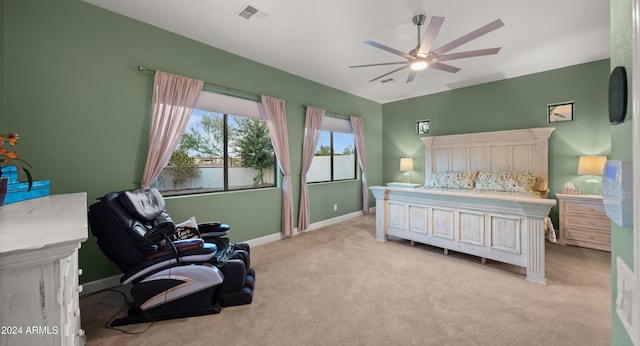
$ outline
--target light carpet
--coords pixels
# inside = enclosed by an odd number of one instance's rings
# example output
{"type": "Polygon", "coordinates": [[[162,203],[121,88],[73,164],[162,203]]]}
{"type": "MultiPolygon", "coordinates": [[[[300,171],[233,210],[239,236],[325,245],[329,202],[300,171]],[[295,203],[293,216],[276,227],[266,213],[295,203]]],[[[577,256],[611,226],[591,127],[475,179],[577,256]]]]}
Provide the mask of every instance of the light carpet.
{"type": "Polygon", "coordinates": [[[479,258],[450,251],[447,257],[440,248],[423,245],[410,246],[408,241],[398,240],[382,243],[375,240],[375,215],[366,215],[287,239],[251,248],[252,265],[256,271],[256,285],[253,304],[223,308],[220,314],[119,327],[133,335],[104,327],[117,311],[121,318],[127,311],[121,295],[108,290],[81,299],[82,328],[87,332],[87,345],[437,345],[609,345],[611,341],[611,294],[610,253],[582,248],[547,243],[546,272],[548,284],[542,285],[524,280],[524,269],[491,261],[482,266],[479,258]]]}

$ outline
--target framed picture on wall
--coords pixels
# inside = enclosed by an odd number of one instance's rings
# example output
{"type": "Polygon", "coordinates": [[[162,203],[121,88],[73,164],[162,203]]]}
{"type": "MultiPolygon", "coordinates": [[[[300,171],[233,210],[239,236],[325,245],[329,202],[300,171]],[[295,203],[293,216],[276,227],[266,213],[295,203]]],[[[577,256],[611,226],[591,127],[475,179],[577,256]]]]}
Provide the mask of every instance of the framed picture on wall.
{"type": "Polygon", "coordinates": [[[418,135],[422,135],[429,134],[430,130],[430,120],[419,120],[421,121],[417,121],[416,128],[416,132],[418,135]]]}
{"type": "Polygon", "coordinates": [[[563,103],[551,104],[547,106],[547,117],[548,123],[566,121],[570,121],[574,120],[574,102],[565,102],[563,103]]]}

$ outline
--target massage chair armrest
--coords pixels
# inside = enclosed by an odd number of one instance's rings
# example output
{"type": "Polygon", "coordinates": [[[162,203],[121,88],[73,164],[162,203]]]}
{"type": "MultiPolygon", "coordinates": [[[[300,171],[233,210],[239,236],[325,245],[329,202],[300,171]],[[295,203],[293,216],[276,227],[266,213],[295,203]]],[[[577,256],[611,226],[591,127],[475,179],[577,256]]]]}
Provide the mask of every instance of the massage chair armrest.
{"type": "MultiPolygon", "coordinates": [[[[196,250],[200,249],[204,247],[204,240],[199,238],[193,238],[173,242],[173,245],[178,252],[178,257],[185,253],[191,250],[196,250]]],[[[150,260],[161,257],[171,255],[175,256],[174,249],[168,241],[165,244],[157,248],[156,252],[149,253],[145,256],[145,260],[150,260]]]]}
{"type": "Polygon", "coordinates": [[[229,244],[229,239],[225,237],[230,230],[230,226],[228,224],[224,224],[217,222],[209,222],[205,223],[198,224],[198,229],[202,238],[206,243],[210,243],[214,244],[221,250],[225,249],[229,244]]]}
{"type": "Polygon", "coordinates": [[[173,250],[156,255],[155,253],[146,257],[145,261],[126,272],[120,280],[123,285],[143,278],[157,271],[177,266],[192,264],[205,264],[216,263],[217,259],[215,256],[217,252],[217,248],[215,244],[204,243],[203,239],[190,239],[173,242],[180,253],[177,257],[173,250]]]}
{"type": "Polygon", "coordinates": [[[226,235],[230,231],[230,227],[228,224],[224,224],[219,222],[208,222],[204,223],[198,223],[198,229],[199,233],[204,237],[221,237],[226,235]]]}

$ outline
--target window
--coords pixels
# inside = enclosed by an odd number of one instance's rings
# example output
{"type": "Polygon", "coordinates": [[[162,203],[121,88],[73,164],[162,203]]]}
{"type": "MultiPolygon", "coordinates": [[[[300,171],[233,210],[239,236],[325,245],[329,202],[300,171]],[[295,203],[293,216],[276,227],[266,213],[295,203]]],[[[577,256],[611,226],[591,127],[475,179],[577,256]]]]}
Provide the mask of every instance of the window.
{"type": "Polygon", "coordinates": [[[209,192],[259,188],[276,186],[276,161],[266,121],[260,120],[258,116],[262,105],[256,102],[203,91],[183,135],[167,166],[162,171],[157,182],[159,190],[165,195],[179,195],[209,192]]]}
{"type": "Polygon", "coordinates": [[[310,168],[307,174],[307,182],[323,182],[356,179],[356,162],[355,139],[349,121],[329,117],[325,117],[323,123],[323,127],[310,168]]]}

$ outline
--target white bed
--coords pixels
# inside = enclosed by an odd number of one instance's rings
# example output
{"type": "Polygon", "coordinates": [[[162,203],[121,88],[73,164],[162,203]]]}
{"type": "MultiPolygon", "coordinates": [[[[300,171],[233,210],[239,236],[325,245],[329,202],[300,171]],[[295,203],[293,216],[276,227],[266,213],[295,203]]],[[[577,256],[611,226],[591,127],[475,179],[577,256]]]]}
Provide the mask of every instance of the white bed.
{"type": "Polygon", "coordinates": [[[370,188],[376,199],[376,240],[387,241],[387,235],[444,248],[446,252],[452,250],[502,262],[508,263],[526,268],[526,280],[545,284],[545,219],[556,202],[546,198],[548,175],[548,139],[554,128],[534,128],[529,129],[427,137],[422,138],[425,146],[425,186],[432,181],[432,175],[438,172],[466,171],[485,172],[533,172],[536,177],[535,190],[543,192],[538,196],[528,193],[480,191],[473,189],[404,188],[380,186],[374,186],[370,188]]]}

